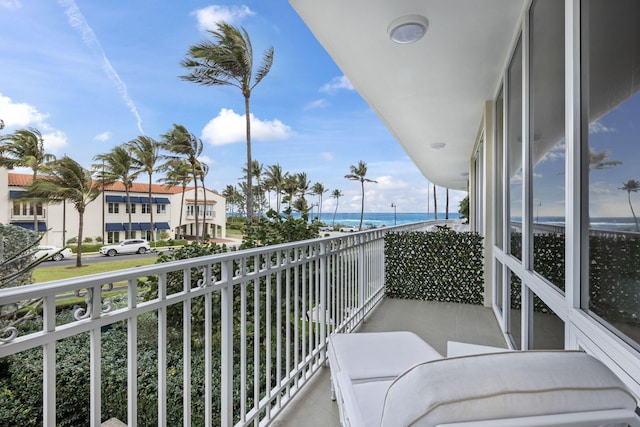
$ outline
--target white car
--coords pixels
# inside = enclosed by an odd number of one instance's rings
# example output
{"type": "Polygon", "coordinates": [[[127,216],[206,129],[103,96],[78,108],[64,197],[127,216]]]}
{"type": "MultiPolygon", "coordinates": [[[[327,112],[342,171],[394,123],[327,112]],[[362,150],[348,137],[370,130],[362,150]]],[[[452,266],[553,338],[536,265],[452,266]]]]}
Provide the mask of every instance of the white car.
{"type": "Polygon", "coordinates": [[[64,259],[68,259],[73,257],[73,253],[71,249],[67,248],[63,248],[54,246],[38,246],[37,251],[35,254],[36,259],[44,258],[47,260],[59,261],[64,259]]]}
{"type": "Polygon", "coordinates": [[[342,227],[338,230],[341,232],[355,232],[359,231],[359,228],[355,226],[344,226],[346,227],[342,227]]]}
{"type": "Polygon", "coordinates": [[[118,254],[135,254],[133,253],[143,254],[151,250],[149,243],[143,239],[127,239],[117,244],[104,246],[99,250],[102,255],[110,256],[114,256],[118,254]]]}

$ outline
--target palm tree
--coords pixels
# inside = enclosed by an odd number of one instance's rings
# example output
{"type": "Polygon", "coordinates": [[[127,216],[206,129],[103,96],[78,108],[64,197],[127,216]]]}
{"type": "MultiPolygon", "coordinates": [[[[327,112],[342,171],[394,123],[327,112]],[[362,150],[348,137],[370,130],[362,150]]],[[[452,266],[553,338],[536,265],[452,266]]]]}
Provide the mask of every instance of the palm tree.
{"type": "MultiPolygon", "coordinates": [[[[265,205],[263,190],[264,189],[262,179],[263,172],[264,168],[262,164],[260,164],[258,160],[253,160],[251,164],[251,179],[256,178],[257,188],[253,189],[254,194],[259,198],[258,203],[260,216],[263,212],[264,203],[265,205]]],[[[242,172],[243,170],[245,181],[247,178],[247,174],[248,172],[246,167],[243,167],[242,172]]]]}
{"type": "Polygon", "coordinates": [[[174,158],[160,166],[160,170],[165,172],[165,177],[160,179],[159,181],[164,183],[168,187],[181,186],[182,189],[178,231],[178,238],[183,239],[182,226],[182,216],[184,209],[184,199],[187,185],[192,181],[191,170],[190,165],[186,159],[174,158]]]}
{"type": "Polygon", "coordinates": [[[350,168],[350,173],[344,176],[347,179],[356,181],[360,181],[361,185],[361,212],[360,219],[359,230],[362,230],[362,225],[364,210],[364,183],[366,182],[377,183],[377,181],[366,178],[367,166],[365,162],[359,161],[357,166],[351,165],[350,168]]]}
{"type": "Polygon", "coordinates": [[[433,184],[433,191],[434,209],[434,220],[436,220],[438,219],[437,212],[437,201],[436,190],[436,186],[437,185],[433,184]]]}
{"type": "Polygon", "coordinates": [[[128,213],[128,223],[127,238],[131,238],[132,234],[132,222],[131,217],[132,213],[130,197],[130,190],[134,181],[138,176],[140,171],[136,170],[134,160],[128,148],[124,145],[114,147],[109,153],[100,154],[95,156],[94,160],[102,163],[97,163],[92,166],[95,171],[101,179],[104,185],[111,185],[117,182],[122,182],[125,188],[127,209],[128,213]]]}
{"type": "Polygon", "coordinates": [[[145,136],[139,136],[139,137],[128,142],[127,146],[131,151],[134,163],[137,167],[139,172],[146,172],[149,178],[148,185],[149,212],[150,214],[150,225],[151,241],[153,242],[155,238],[152,201],[152,175],[157,170],[156,165],[159,159],[159,143],[152,138],[145,136]]]}
{"type": "MultiPolygon", "coordinates": [[[[179,77],[185,80],[208,86],[227,85],[234,86],[240,89],[244,97],[245,107],[247,158],[247,165],[252,165],[251,148],[250,98],[253,89],[270,71],[273,61],[274,50],[271,46],[264,52],[262,61],[254,76],[253,71],[253,51],[249,35],[244,28],[238,29],[224,22],[219,22],[216,30],[209,31],[214,41],[205,41],[190,47],[186,58],[180,64],[189,70],[189,74],[179,77]]],[[[247,174],[247,217],[250,222],[253,215],[253,201],[251,175],[247,174]]]]}
{"type": "Polygon", "coordinates": [[[335,218],[337,213],[339,198],[343,196],[343,194],[339,189],[335,189],[332,193],[331,196],[336,199],[336,204],[333,217],[332,226],[336,225],[335,224],[335,218]]]}
{"type": "Polygon", "coordinates": [[[162,136],[161,148],[173,154],[165,155],[164,158],[168,160],[177,159],[186,159],[191,168],[191,174],[195,187],[195,209],[196,241],[199,241],[198,200],[198,179],[199,175],[198,168],[199,162],[198,157],[202,154],[203,148],[203,144],[201,140],[191,133],[182,125],[174,124],[173,129],[162,136]]]}
{"type": "MultiPolygon", "coordinates": [[[[297,190],[300,194],[300,200],[298,203],[298,208],[302,207],[306,210],[307,206],[307,202],[305,197],[310,188],[310,182],[307,178],[307,174],[304,172],[300,172],[295,175],[297,182],[297,190]]],[[[297,209],[302,210],[303,209],[297,209]]]]}
{"type": "Polygon", "coordinates": [[[97,198],[101,192],[101,183],[92,180],[92,172],[84,168],[69,157],[65,156],[60,159],[50,162],[42,168],[44,175],[42,179],[35,180],[28,186],[27,191],[31,196],[55,202],[62,202],[71,201],[79,215],[78,232],[78,246],[76,258],[76,267],[81,267],[82,248],[84,215],[87,205],[97,198]]]}
{"type": "Polygon", "coordinates": [[[284,193],[286,194],[285,199],[288,203],[288,207],[290,208],[294,200],[295,195],[298,191],[298,187],[299,183],[297,175],[292,175],[286,174],[284,179],[283,188],[284,193]]]}
{"type": "Polygon", "coordinates": [[[318,218],[320,218],[322,213],[322,195],[328,191],[328,189],[326,189],[322,183],[318,182],[317,182],[312,186],[311,191],[312,189],[312,194],[318,195],[319,199],[318,208],[319,208],[318,213],[318,218]]]}
{"type": "Polygon", "coordinates": [[[640,231],[640,227],[635,213],[631,201],[630,196],[631,192],[638,192],[640,189],[640,181],[634,180],[630,180],[625,183],[623,183],[623,187],[618,189],[628,192],[628,201],[635,223],[636,227],[636,231],[640,231]]]}
{"type": "MultiPolygon", "coordinates": [[[[46,163],[55,159],[55,156],[45,153],[44,146],[44,142],[40,131],[34,128],[18,130],[11,134],[5,135],[0,137],[0,165],[10,169],[17,167],[27,167],[32,170],[33,182],[37,179],[39,171],[46,163]]],[[[37,201],[33,198],[32,203],[34,233],[38,231],[38,216],[37,201]]]]}
{"type": "Polygon", "coordinates": [[[276,164],[267,167],[266,174],[267,178],[265,181],[269,187],[273,188],[276,193],[276,211],[280,213],[281,196],[284,189],[285,178],[286,174],[283,171],[281,165],[276,164]]]}

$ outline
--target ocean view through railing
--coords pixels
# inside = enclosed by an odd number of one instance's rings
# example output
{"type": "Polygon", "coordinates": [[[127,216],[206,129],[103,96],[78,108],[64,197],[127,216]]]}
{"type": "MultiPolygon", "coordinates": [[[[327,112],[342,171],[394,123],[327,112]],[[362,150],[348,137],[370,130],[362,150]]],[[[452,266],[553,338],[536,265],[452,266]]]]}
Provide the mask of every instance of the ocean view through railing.
{"type": "MultiPolygon", "coordinates": [[[[232,252],[83,277],[0,290],[0,306],[3,322],[0,326],[0,359],[7,374],[21,376],[18,387],[39,387],[41,395],[33,397],[34,408],[14,408],[16,423],[29,420],[36,425],[98,425],[113,417],[132,425],[262,425],[274,417],[324,363],[327,338],[331,333],[352,331],[384,296],[384,237],[387,232],[422,230],[430,223],[415,223],[340,236],[232,252]],[[72,292],[84,297],[86,302],[69,313],[58,313],[55,298],[72,292]],[[109,299],[104,296],[107,291],[125,286],[127,292],[109,299]],[[39,316],[17,325],[17,319],[31,310],[39,316]]],[[[12,408],[0,408],[0,414],[11,414],[12,408]]]]}

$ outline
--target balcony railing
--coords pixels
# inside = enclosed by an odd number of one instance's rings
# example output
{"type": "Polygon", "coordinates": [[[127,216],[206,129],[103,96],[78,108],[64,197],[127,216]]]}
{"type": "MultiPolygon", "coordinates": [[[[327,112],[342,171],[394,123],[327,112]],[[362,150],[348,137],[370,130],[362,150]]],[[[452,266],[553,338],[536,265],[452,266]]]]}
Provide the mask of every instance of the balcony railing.
{"type": "Polygon", "coordinates": [[[42,419],[35,422],[50,427],[60,422],[57,401],[64,398],[59,383],[56,350],[62,340],[87,335],[89,392],[87,401],[89,424],[95,426],[114,415],[103,410],[103,381],[115,381],[103,371],[105,357],[120,357],[122,361],[122,406],[126,405],[126,423],[130,426],[141,424],[138,414],[140,397],[151,390],[157,394],[157,425],[172,425],[168,408],[179,404],[183,425],[201,424],[193,420],[198,410],[204,425],[240,426],[261,425],[273,419],[324,363],[327,339],[331,333],[352,331],[384,296],[384,236],[387,232],[425,229],[427,222],[345,235],[195,258],[114,272],[0,290],[0,310],[4,323],[0,328],[0,359],[37,349],[41,353],[42,385],[42,419]],[[103,353],[105,331],[116,327],[123,331],[123,355],[103,353]],[[57,315],[56,302],[70,294],[82,295],[86,302],[73,310],[73,317],[57,315]],[[151,387],[142,383],[142,353],[156,356],[157,374],[151,387]],[[20,307],[41,307],[39,317],[30,321],[30,328],[11,326],[11,314],[16,318],[26,311],[20,307]],[[168,378],[181,371],[181,402],[171,401],[168,378]],[[140,338],[150,330],[154,336],[153,348],[144,347],[140,338]],[[105,292],[120,288],[123,293],[118,301],[105,298],[105,292]],[[169,362],[177,348],[180,355],[181,367],[169,362]]]}

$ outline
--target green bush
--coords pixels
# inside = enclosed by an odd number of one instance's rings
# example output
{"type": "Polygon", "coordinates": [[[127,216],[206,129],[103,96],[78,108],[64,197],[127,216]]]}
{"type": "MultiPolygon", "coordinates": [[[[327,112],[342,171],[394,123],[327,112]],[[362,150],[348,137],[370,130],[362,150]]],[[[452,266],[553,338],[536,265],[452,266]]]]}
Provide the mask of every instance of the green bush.
{"type": "Polygon", "coordinates": [[[19,275],[13,279],[9,279],[10,275],[18,273],[26,268],[33,262],[32,255],[35,251],[34,247],[39,239],[38,234],[18,226],[0,224],[0,287],[5,287],[18,286],[33,283],[33,278],[30,270],[24,271],[19,275]]]}
{"type": "Polygon", "coordinates": [[[459,233],[444,228],[434,232],[410,232],[388,233],[385,237],[385,267],[386,295],[393,298],[399,298],[474,304],[484,304],[483,253],[483,238],[477,233],[459,233]]]}
{"type": "MultiPolygon", "coordinates": [[[[81,245],[82,249],[82,253],[85,254],[85,253],[98,252],[100,248],[100,247],[105,246],[102,244],[83,244],[81,245]]],[[[73,253],[77,253],[77,245],[72,245],[74,246],[69,246],[73,253]]]]}

